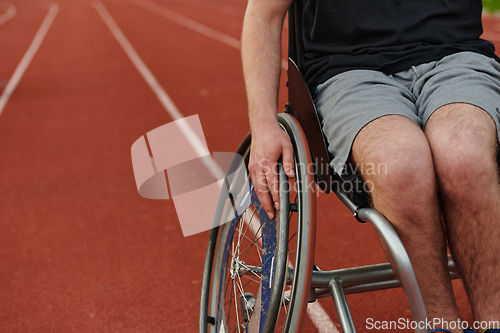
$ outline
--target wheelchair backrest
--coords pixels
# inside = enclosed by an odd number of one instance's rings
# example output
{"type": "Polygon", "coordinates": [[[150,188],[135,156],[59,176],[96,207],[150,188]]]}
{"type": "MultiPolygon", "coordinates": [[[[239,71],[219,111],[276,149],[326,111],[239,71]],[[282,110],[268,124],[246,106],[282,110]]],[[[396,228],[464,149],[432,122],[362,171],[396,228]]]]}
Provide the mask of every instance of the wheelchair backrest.
{"type": "Polygon", "coordinates": [[[304,48],[302,38],[301,24],[302,19],[301,8],[302,4],[300,0],[294,0],[288,12],[289,28],[289,42],[288,51],[289,55],[288,70],[288,86],[289,98],[286,112],[294,116],[299,122],[303,130],[309,145],[314,165],[315,179],[317,184],[325,193],[329,193],[331,190],[333,171],[329,165],[329,158],[326,143],[311,95],[302,76],[302,57],[304,54],[304,48]]]}
{"type": "Polygon", "coordinates": [[[301,72],[303,72],[302,63],[302,57],[305,53],[304,48],[302,37],[302,12],[301,8],[302,4],[300,0],[294,0],[291,5],[288,12],[289,41],[288,48],[288,56],[297,66],[301,72]]]}
{"type": "Polygon", "coordinates": [[[327,141],[321,128],[321,123],[317,113],[313,100],[302,75],[303,71],[302,58],[305,54],[305,50],[302,37],[302,0],[293,0],[288,12],[289,18],[289,45],[288,50],[289,54],[288,69],[288,87],[289,97],[287,106],[285,111],[295,117],[300,124],[306,137],[314,166],[315,180],[318,186],[322,190],[326,193],[332,191],[338,196],[343,196],[349,198],[350,203],[357,207],[365,207],[369,206],[369,195],[362,189],[352,184],[357,183],[363,183],[362,177],[357,174],[348,174],[344,179],[335,173],[329,164],[330,156],[327,147],[327,141]]]}

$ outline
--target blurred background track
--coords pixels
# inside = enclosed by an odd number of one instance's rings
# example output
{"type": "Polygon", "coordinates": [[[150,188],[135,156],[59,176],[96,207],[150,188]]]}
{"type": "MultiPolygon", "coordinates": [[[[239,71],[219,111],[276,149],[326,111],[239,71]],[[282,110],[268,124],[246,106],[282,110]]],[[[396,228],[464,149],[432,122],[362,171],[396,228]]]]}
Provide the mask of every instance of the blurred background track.
{"type": "MultiPolygon", "coordinates": [[[[137,193],[130,157],[130,147],[135,140],[149,131],[173,120],[117,41],[99,13],[95,2],[83,0],[58,0],[54,3],[36,0],[0,1],[0,95],[5,89],[51,9],[58,11],[38,49],[0,113],[0,332],[193,332],[197,331],[200,288],[208,233],[183,238],[172,201],[143,200],[137,193]]],[[[199,114],[210,151],[234,151],[248,130],[245,99],[238,44],[246,2],[241,0],[160,0],[115,1],[105,0],[102,3],[142,60],[184,116],[199,114]]],[[[372,227],[356,223],[333,196],[318,195],[318,217],[317,266],[328,269],[383,262],[385,258],[372,227]]],[[[394,290],[348,297],[358,331],[365,332],[365,319],[394,320],[412,316],[402,291],[394,290]]],[[[500,42],[500,19],[485,17],[486,37],[500,42]]],[[[464,319],[472,320],[460,282],[456,282],[457,294],[464,319]]],[[[338,322],[331,300],[319,301],[334,324],[338,322]]],[[[322,322],[307,320],[305,332],[317,332],[322,322]]],[[[284,106],[287,92],[282,84],[280,108],[284,106]]]]}

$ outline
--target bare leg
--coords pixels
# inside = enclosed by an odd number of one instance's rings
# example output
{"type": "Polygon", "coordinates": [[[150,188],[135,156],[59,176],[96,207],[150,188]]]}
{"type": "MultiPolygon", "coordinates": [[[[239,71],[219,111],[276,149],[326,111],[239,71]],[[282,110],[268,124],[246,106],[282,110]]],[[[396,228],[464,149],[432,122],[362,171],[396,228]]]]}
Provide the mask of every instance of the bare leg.
{"type": "Polygon", "coordinates": [[[498,181],[498,170],[496,158],[498,144],[495,124],[488,113],[472,105],[456,103],[444,106],[436,111],[428,121],[425,131],[432,150],[448,234],[451,251],[459,269],[470,301],[475,320],[483,321],[492,320],[500,320],[500,279],[498,275],[500,251],[500,187],[498,181]]]}
{"type": "Polygon", "coordinates": [[[450,279],[447,271],[446,244],[443,230],[432,156],[426,136],[420,127],[405,117],[394,115],[377,118],[360,131],[353,144],[352,153],[354,161],[361,169],[365,180],[372,184],[372,197],[375,208],[387,217],[395,227],[408,253],[413,265],[430,320],[434,318],[442,318],[449,321],[455,321],[460,317],[454,297],[450,279]],[[384,168],[376,168],[387,172],[369,173],[370,167],[384,165],[384,168]]]}

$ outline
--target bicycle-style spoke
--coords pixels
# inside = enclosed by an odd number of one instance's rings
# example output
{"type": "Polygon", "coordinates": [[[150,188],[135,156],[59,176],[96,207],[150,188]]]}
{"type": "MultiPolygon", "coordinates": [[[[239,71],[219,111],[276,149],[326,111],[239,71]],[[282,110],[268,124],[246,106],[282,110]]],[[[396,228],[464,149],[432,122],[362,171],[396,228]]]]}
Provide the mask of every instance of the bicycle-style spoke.
{"type": "MultiPolygon", "coordinates": [[[[257,253],[259,256],[260,261],[262,261],[262,256],[261,258],[262,252],[262,248],[254,243],[250,244],[244,249],[239,253],[241,254],[245,253],[245,256],[242,258],[243,262],[246,258],[248,254],[251,247],[254,246],[255,246],[257,253]]],[[[249,239],[251,238],[246,237],[249,241],[253,241],[249,239]]],[[[260,240],[261,238],[257,239],[260,240]]]]}
{"type": "Polygon", "coordinates": [[[285,292],[281,301],[282,305],[282,307],[284,310],[285,314],[289,313],[288,312],[288,308],[287,306],[285,297],[286,291],[285,292]]]}
{"type": "MultiPolygon", "coordinates": [[[[247,273],[245,272],[250,272],[255,276],[260,279],[261,279],[261,276],[254,272],[253,268],[248,267],[248,266],[243,263],[240,262],[239,264],[243,266],[248,269],[244,272],[247,273]]],[[[240,276],[240,274],[237,275],[240,276]]]]}
{"type": "Polygon", "coordinates": [[[242,276],[242,277],[247,279],[248,281],[243,287],[245,288],[247,286],[251,283],[253,282],[259,284],[260,284],[260,281],[258,281],[252,278],[253,277],[246,276],[242,276]]]}
{"type": "MultiPolygon", "coordinates": [[[[244,296],[245,294],[243,286],[241,282],[241,279],[238,279],[237,284],[237,286],[242,297],[242,298],[246,304],[247,305],[249,305],[249,303],[245,296],[244,296]]],[[[248,315],[248,312],[247,307],[245,310],[247,313],[248,315]]]]}
{"type": "MultiPolygon", "coordinates": [[[[262,252],[262,247],[257,244],[261,243],[262,236],[256,239],[254,234],[254,238],[252,239],[245,234],[243,234],[242,237],[251,242],[245,249],[240,251],[240,254],[244,253],[244,252],[252,246],[254,246],[262,252]]],[[[239,231],[238,229],[237,231],[239,231]]]]}
{"type": "Polygon", "coordinates": [[[238,328],[238,332],[240,332],[240,328],[239,323],[240,322],[239,317],[238,301],[237,296],[237,289],[236,291],[237,282],[233,283],[234,291],[234,300],[235,308],[236,322],[238,323],[237,328],[238,328]]]}
{"type": "Polygon", "coordinates": [[[230,297],[225,299],[224,305],[227,310],[226,325],[228,331],[241,332],[246,321],[245,318],[250,318],[250,311],[253,307],[245,296],[245,290],[254,290],[260,288],[262,255],[263,250],[261,246],[262,242],[262,227],[259,220],[254,218],[256,211],[252,206],[242,214],[239,220],[234,232],[230,247],[230,254],[227,265],[225,270],[227,279],[225,289],[225,295],[230,294],[230,297]],[[255,265],[249,265],[243,261],[250,257],[250,253],[260,261],[255,265]],[[259,223],[258,229],[255,223],[259,223]],[[250,231],[254,235],[249,235],[250,231]],[[232,315],[236,317],[231,319],[232,315]]]}

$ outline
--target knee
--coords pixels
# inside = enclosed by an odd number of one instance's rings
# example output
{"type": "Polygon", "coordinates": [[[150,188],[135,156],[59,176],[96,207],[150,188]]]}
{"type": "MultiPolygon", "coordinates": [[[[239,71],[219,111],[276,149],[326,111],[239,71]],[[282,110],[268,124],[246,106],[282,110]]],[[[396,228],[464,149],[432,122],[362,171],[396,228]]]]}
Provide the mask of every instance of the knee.
{"type": "Polygon", "coordinates": [[[378,152],[377,163],[378,175],[368,175],[368,170],[364,170],[365,178],[370,184],[375,205],[379,202],[382,206],[391,206],[400,216],[415,217],[421,213],[423,207],[430,204],[430,202],[436,198],[436,187],[434,170],[430,150],[426,143],[410,142],[404,144],[390,147],[382,151],[378,152]]]}
{"type": "Polygon", "coordinates": [[[440,190],[442,195],[449,199],[460,199],[469,201],[475,199],[479,199],[480,193],[490,186],[498,183],[498,167],[495,159],[490,152],[483,147],[468,145],[457,146],[456,143],[447,149],[442,149],[434,154],[436,172],[440,190]]]}
{"type": "Polygon", "coordinates": [[[460,197],[473,199],[479,195],[484,188],[498,183],[497,148],[498,142],[495,123],[487,113],[475,106],[458,104],[444,107],[436,112],[430,119],[425,129],[432,151],[435,168],[441,194],[448,198],[460,197]]]}

